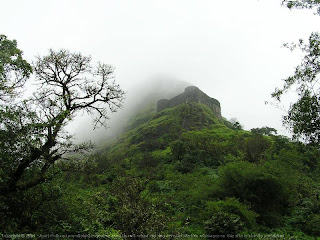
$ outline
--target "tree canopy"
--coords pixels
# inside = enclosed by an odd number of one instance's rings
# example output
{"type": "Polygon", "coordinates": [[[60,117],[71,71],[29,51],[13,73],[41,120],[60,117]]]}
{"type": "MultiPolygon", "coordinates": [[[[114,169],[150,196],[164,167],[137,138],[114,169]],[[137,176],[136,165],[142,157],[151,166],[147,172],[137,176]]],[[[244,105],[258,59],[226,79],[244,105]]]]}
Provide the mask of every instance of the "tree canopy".
{"type": "MultiPolygon", "coordinates": [[[[1,192],[6,193],[19,190],[27,189],[47,180],[54,173],[53,168],[56,161],[63,158],[69,153],[88,151],[94,145],[90,143],[74,144],[71,135],[65,130],[65,126],[76,117],[78,112],[85,111],[93,117],[94,128],[100,125],[105,126],[108,118],[108,110],[113,112],[120,108],[123,99],[124,93],[114,79],[114,68],[110,65],[99,63],[94,68],[91,64],[91,57],[65,50],[54,51],[50,50],[48,55],[43,57],[38,56],[36,61],[33,65],[35,80],[39,88],[30,98],[4,105],[0,109],[0,132],[1,138],[0,142],[1,166],[1,192]]],[[[19,68],[4,67],[3,82],[6,83],[10,82],[9,75],[20,75],[24,78],[17,79],[18,85],[4,85],[4,92],[14,92],[17,87],[22,87],[31,70],[24,60],[20,59],[24,65],[18,65],[19,68]]],[[[16,47],[16,41],[11,42],[16,47]]],[[[20,50],[15,51],[21,55],[20,50]]]]}
{"type": "Polygon", "coordinates": [[[318,0],[283,0],[282,3],[282,4],[287,6],[290,9],[294,8],[303,9],[310,9],[317,8],[317,14],[320,14],[320,1],[318,0]]]}
{"type": "Polygon", "coordinates": [[[22,57],[23,53],[20,49],[17,48],[17,44],[16,40],[10,40],[4,35],[0,35],[0,100],[4,100],[6,98],[10,96],[12,97],[16,95],[18,90],[23,86],[25,82],[32,72],[32,68],[30,64],[22,57]]]}
{"type": "MultiPolygon", "coordinates": [[[[281,101],[282,96],[290,90],[295,90],[298,95],[298,99],[289,106],[288,113],[283,118],[283,123],[292,130],[294,138],[301,139],[307,142],[319,144],[320,140],[320,87],[319,83],[320,63],[320,34],[317,32],[313,32],[310,36],[307,42],[301,39],[296,43],[289,44],[287,43],[283,45],[291,50],[298,49],[304,54],[304,56],[300,64],[296,67],[293,75],[283,80],[284,83],[282,87],[278,88],[272,93],[272,97],[278,101],[281,101]]],[[[320,5],[320,1],[316,0],[300,0],[298,1],[282,1],[290,8],[313,8],[320,5]]],[[[319,6],[318,8],[318,14],[320,13],[319,6]]]]}

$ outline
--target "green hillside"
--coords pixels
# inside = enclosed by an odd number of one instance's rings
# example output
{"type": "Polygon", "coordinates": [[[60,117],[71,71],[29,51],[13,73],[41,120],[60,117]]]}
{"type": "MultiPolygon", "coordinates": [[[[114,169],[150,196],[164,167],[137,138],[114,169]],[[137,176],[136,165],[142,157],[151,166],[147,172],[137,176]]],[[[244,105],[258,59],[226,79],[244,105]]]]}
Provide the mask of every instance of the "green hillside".
{"type": "Polygon", "coordinates": [[[257,129],[251,132],[237,129],[230,122],[216,117],[206,105],[195,103],[186,103],[156,113],[154,105],[148,106],[130,120],[124,133],[116,139],[100,146],[96,153],[87,158],[70,163],[61,161],[57,166],[60,170],[53,180],[22,194],[18,201],[4,203],[17,212],[11,213],[16,219],[8,219],[6,226],[7,232],[13,229],[16,233],[18,225],[21,232],[35,232],[40,233],[57,232],[67,234],[98,234],[107,235],[112,239],[120,239],[127,235],[144,235],[144,239],[161,238],[160,235],[172,235],[170,239],[185,239],[212,238],[217,235],[226,236],[240,234],[249,239],[249,235],[256,234],[271,235],[283,237],[297,236],[303,239],[312,239],[320,235],[319,166],[319,151],[314,147],[292,142],[286,137],[273,135],[269,128],[257,129]],[[42,195],[46,200],[39,204],[35,196],[42,195]],[[28,201],[28,206],[23,205],[28,201]]]}

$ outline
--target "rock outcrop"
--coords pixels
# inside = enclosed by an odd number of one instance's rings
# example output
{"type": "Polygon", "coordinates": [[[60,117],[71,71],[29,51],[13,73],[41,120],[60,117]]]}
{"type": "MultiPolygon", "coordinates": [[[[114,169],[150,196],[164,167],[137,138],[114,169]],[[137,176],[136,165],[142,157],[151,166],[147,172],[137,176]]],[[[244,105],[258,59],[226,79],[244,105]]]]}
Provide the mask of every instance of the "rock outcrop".
{"type": "Polygon", "coordinates": [[[198,88],[194,86],[190,86],[184,89],[186,90],[181,94],[169,100],[167,99],[162,99],[157,102],[157,112],[159,112],[167,108],[169,108],[174,107],[183,103],[187,103],[194,102],[204,104],[208,106],[214,113],[218,118],[222,118],[221,113],[221,109],[219,101],[215,99],[208,96],[204,93],[198,88]]]}

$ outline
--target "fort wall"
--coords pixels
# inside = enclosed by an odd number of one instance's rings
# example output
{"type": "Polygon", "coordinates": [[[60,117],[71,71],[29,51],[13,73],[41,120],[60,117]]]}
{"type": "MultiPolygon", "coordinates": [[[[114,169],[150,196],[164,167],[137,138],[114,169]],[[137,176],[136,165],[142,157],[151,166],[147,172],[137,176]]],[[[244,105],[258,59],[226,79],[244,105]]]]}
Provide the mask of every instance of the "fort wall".
{"type": "Polygon", "coordinates": [[[198,88],[194,86],[190,86],[186,88],[184,92],[177,96],[169,100],[167,99],[162,99],[158,101],[157,106],[157,111],[159,112],[167,108],[171,108],[181,104],[184,103],[194,102],[204,104],[208,106],[214,113],[218,118],[222,118],[221,113],[221,109],[219,101],[215,99],[208,96],[204,93],[198,88]]]}

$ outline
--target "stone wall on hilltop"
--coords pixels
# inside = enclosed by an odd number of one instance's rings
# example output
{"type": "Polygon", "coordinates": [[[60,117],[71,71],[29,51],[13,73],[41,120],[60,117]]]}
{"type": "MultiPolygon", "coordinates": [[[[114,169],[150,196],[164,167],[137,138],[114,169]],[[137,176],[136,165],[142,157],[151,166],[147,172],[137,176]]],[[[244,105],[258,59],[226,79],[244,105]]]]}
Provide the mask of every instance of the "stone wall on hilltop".
{"type": "Polygon", "coordinates": [[[194,86],[190,86],[186,88],[185,87],[185,91],[179,95],[169,100],[167,99],[162,99],[158,101],[157,106],[157,112],[159,112],[167,108],[171,108],[181,104],[183,103],[187,103],[192,102],[204,104],[208,106],[214,113],[218,118],[222,118],[221,113],[221,109],[219,101],[215,99],[208,96],[198,88],[194,86]]]}

